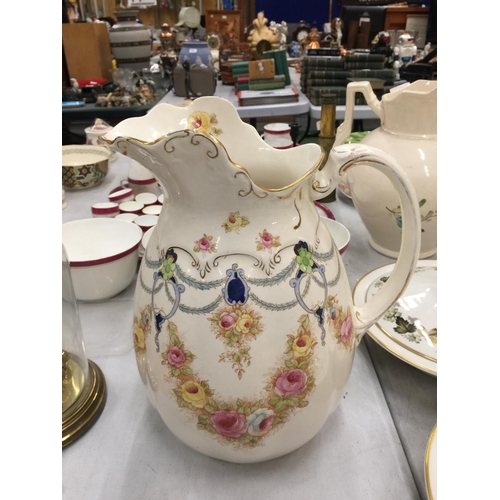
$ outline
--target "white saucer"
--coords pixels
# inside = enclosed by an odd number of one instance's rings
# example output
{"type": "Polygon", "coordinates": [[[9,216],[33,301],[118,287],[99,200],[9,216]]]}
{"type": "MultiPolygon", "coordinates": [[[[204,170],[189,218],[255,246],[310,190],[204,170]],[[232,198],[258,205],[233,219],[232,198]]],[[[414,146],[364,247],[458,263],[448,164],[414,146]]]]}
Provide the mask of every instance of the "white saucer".
{"type": "Polygon", "coordinates": [[[437,500],[437,423],[431,433],[427,446],[425,458],[425,478],[428,500],[437,500]]]}
{"type": "MultiPolygon", "coordinates": [[[[397,357],[411,365],[431,375],[437,376],[437,260],[419,260],[414,274],[406,290],[391,309],[372,327],[367,332],[376,342],[397,357]]],[[[375,295],[390,275],[394,267],[393,263],[373,270],[360,279],[353,290],[353,301],[355,306],[361,306],[370,298],[375,295]]]]}

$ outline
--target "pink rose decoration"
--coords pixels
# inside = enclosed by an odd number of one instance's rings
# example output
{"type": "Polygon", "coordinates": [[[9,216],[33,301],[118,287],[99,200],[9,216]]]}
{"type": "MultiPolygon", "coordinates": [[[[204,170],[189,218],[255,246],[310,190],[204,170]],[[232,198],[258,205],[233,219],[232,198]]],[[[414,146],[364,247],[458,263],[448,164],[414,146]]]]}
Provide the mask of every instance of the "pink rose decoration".
{"type": "Polygon", "coordinates": [[[203,237],[197,242],[201,251],[206,251],[210,250],[211,246],[211,243],[207,238],[203,237]]]}
{"type": "Polygon", "coordinates": [[[228,329],[233,327],[238,319],[238,316],[234,313],[229,313],[225,312],[221,317],[219,321],[219,326],[220,326],[225,329],[228,329]]]}
{"type": "Polygon", "coordinates": [[[264,247],[265,247],[268,249],[270,249],[272,247],[273,243],[273,236],[269,233],[263,233],[261,237],[261,241],[264,247]]]}
{"type": "Polygon", "coordinates": [[[236,411],[218,410],[211,417],[212,425],[216,432],[226,437],[233,438],[237,438],[244,434],[247,430],[248,426],[247,420],[245,415],[236,411]]]}
{"type": "Polygon", "coordinates": [[[280,375],[276,381],[275,386],[275,390],[278,395],[287,397],[294,396],[303,392],[306,387],[307,381],[307,377],[306,373],[299,369],[295,369],[284,372],[280,375]]]}
{"type": "Polygon", "coordinates": [[[167,352],[167,359],[170,365],[171,365],[178,368],[182,367],[186,359],[185,353],[179,348],[177,347],[171,347],[167,352]]]}
{"type": "Polygon", "coordinates": [[[341,326],[341,341],[344,342],[348,342],[351,338],[353,326],[352,319],[353,318],[349,315],[343,322],[341,326]]]}

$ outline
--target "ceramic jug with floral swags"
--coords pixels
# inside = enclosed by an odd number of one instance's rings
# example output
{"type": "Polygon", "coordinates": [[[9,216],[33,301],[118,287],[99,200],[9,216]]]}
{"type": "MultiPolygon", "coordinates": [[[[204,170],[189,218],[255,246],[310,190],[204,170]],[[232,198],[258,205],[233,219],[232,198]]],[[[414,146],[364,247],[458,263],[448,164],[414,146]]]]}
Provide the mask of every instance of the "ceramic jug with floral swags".
{"type": "Polygon", "coordinates": [[[249,463],[271,459],[294,451],[315,436],[341,400],[351,371],[355,349],[366,331],[395,302],[408,283],[419,255],[420,221],[415,193],[403,170],[387,154],[363,145],[346,145],[327,152],[316,143],[279,151],[266,144],[254,128],[240,119],[234,106],[222,97],[199,97],[186,108],[159,103],[146,116],[123,120],[104,138],[114,150],[129,155],[154,173],[169,198],[152,233],[140,267],[134,301],[134,345],[138,369],[150,399],[170,430],[188,446],[206,455],[231,462],[249,463]],[[382,290],[362,307],[354,307],[344,265],[328,229],[320,217],[313,201],[334,190],[341,175],[363,161],[387,176],[401,196],[403,235],[401,252],[395,270],[382,290]]]}
{"type": "MultiPolygon", "coordinates": [[[[379,101],[368,82],[355,82],[348,84],[346,94],[346,108],[345,119],[338,129],[335,145],[341,145],[351,132],[353,116],[355,92],[362,92],[368,104],[381,120],[381,126],[369,133],[361,140],[361,144],[377,147],[392,156],[405,171],[415,189],[419,203],[421,222],[421,245],[420,258],[425,259],[437,253],[437,81],[420,80],[384,95],[379,101]]],[[[387,256],[394,258],[398,256],[401,242],[402,228],[401,208],[398,194],[389,181],[379,172],[367,166],[361,166],[350,170],[346,177],[347,183],[355,206],[370,235],[369,242],[374,249],[387,256]]]]}

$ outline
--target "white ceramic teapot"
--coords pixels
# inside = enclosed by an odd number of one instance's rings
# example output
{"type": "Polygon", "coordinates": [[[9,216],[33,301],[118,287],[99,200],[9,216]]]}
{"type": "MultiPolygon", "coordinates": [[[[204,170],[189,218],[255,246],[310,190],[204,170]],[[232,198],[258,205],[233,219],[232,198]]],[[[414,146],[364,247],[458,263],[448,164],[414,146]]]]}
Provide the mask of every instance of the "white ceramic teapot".
{"type": "MultiPolygon", "coordinates": [[[[380,118],[381,126],[369,133],[361,140],[360,144],[376,147],[391,155],[406,172],[417,194],[420,209],[422,230],[420,258],[424,259],[436,254],[437,250],[437,81],[420,80],[387,94],[379,101],[368,82],[354,82],[347,85],[345,121],[338,128],[335,145],[341,145],[351,132],[354,106],[354,97],[356,92],[361,92],[372,109],[380,118]]],[[[350,170],[346,178],[354,204],[370,235],[369,242],[374,249],[387,256],[396,258],[400,249],[402,230],[401,208],[398,194],[389,181],[379,172],[368,166],[362,166],[350,170]]]]}
{"type": "Polygon", "coordinates": [[[188,446],[206,455],[232,462],[258,462],[284,455],[306,443],[317,433],[342,398],[351,370],[355,349],[367,329],[394,303],[409,281],[418,258],[420,231],[417,199],[403,170],[387,154],[365,146],[346,145],[327,153],[315,143],[288,150],[277,150],[265,143],[253,127],[242,122],[232,104],[218,97],[201,97],[185,108],[160,103],[144,117],[123,120],[105,138],[111,148],[134,158],[153,172],[169,196],[150,238],[139,272],[134,305],[134,345],[139,372],[151,401],[170,430],[188,446]],[[361,161],[386,174],[400,194],[404,224],[402,249],[395,271],[383,289],[363,307],[354,307],[345,269],[338,251],[313,202],[333,190],[340,175],[361,161]]]}

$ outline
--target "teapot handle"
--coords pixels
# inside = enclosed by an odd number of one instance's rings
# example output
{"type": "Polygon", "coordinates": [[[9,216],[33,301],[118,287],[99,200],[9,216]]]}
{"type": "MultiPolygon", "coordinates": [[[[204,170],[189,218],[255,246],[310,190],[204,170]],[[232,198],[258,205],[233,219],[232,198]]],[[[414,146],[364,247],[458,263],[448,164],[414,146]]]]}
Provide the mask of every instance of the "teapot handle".
{"type": "Polygon", "coordinates": [[[367,103],[376,115],[382,120],[384,115],[381,103],[373,91],[370,82],[366,81],[362,82],[352,82],[347,85],[346,90],[346,98],[345,115],[344,120],[337,130],[336,139],[334,145],[335,146],[343,144],[351,132],[352,128],[354,108],[354,98],[356,93],[359,92],[363,94],[367,103]]]}
{"type": "Polygon", "coordinates": [[[339,171],[340,176],[344,175],[349,169],[360,164],[370,166],[387,176],[399,195],[402,218],[402,242],[394,270],[389,279],[377,294],[360,307],[354,306],[355,333],[359,338],[396,302],[406,288],[413,273],[419,257],[421,238],[421,220],[416,193],[406,173],[392,157],[379,149],[361,144],[348,144],[331,149],[331,156],[339,171]]]}

